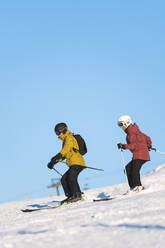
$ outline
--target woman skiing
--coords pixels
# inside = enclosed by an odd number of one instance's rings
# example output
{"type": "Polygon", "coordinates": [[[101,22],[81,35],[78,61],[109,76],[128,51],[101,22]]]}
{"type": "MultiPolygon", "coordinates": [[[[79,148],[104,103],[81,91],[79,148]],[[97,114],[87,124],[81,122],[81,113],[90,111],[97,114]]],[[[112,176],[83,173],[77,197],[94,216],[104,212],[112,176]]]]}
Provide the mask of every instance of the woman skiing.
{"type": "Polygon", "coordinates": [[[136,123],[132,124],[132,120],[130,116],[124,115],[125,116],[121,116],[118,120],[118,126],[123,129],[123,131],[127,134],[126,138],[127,144],[123,144],[119,143],[117,144],[119,149],[129,149],[133,154],[132,160],[125,167],[129,185],[130,186],[130,190],[134,192],[138,192],[144,189],[144,188],[141,183],[140,176],[140,170],[142,166],[145,162],[149,161],[150,159],[149,151],[152,146],[152,143],[150,137],[141,132],[138,127],[136,123]]]}

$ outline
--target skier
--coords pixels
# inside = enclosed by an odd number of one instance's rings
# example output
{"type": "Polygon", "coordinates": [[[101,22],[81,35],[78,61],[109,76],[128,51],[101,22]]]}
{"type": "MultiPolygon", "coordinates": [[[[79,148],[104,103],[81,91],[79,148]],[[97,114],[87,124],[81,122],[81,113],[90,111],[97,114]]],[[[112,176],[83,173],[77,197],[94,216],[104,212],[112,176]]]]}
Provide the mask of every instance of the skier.
{"type": "Polygon", "coordinates": [[[58,123],[55,127],[54,131],[55,131],[56,135],[63,141],[62,149],[56,156],[52,157],[50,161],[47,166],[49,169],[53,169],[54,165],[59,162],[65,159],[66,159],[66,164],[67,164],[69,168],[66,173],[62,176],[61,181],[62,186],[65,194],[67,198],[62,202],[74,202],[82,199],[82,195],[79,184],[78,183],[78,176],[81,171],[86,167],[84,159],[80,153],[79,151],[79,147],[76,139],[73,135],[68,129],[66,124],[64,123],[58,123]]]}
{"type": "Polygon", "coordinates": [[[131,191],[135,192],[139,192],[144,189],[144,188],[141,183],[140,176],[140,170],[143,164],[148,161],[150,160],[149,150],[152,148],[152,143],[150,137],[141,132],[138,127],[136,123],[132,124],[132,120],[130,116],[124,115],[125,116],[121,116],[118,120],[118,126],[123,129],[123,131],[127,134],[126,138],[127,144],[126,144],[117,143],[118,149],[128,149],[133,153],[133,157],[131,161],[126,165],[125,170],[128,179],[128,183],[130,187],[130,188],[127,193],[131,191]]]}

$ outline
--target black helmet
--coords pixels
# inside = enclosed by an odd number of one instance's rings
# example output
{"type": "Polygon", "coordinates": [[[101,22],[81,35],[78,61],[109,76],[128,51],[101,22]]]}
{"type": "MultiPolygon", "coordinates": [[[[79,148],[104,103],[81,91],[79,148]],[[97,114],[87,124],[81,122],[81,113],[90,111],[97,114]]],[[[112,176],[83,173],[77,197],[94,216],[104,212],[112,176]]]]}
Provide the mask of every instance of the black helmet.
{"type": "Polygon", "coordinates": [[[67,130],[67,125],[64,123],[58,123],[55,127],[54,132],[55,130],[56,135],[59,135],[61,133],[65,134],[67,130]]]}

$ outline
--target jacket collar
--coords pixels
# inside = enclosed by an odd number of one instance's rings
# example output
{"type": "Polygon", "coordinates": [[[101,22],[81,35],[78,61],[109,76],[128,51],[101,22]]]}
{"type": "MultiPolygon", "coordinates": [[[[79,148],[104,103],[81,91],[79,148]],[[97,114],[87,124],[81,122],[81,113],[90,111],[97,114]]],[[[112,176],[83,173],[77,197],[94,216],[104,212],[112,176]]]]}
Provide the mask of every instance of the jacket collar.
{"type": "Polygon", "coordinates": [[[132,133],[136,133],[140,130],[139,129],[136,123],[135,122],[132,126],[132,124],[124,131],[128,134],[132,133]]]}
{"type": "Polygon", "coordinates": [[[68,129],[65,134],[64,134],[60,137],[58,138],[61,139],[63,142],[67,136],[71,134],[71,133],[68,129]]]}

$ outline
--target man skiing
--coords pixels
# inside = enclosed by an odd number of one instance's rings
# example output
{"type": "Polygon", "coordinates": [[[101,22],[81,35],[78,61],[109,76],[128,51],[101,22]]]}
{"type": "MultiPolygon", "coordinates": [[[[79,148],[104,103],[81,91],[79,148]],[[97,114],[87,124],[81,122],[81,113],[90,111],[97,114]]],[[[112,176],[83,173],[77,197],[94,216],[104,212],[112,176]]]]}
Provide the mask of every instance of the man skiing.
{"type": "Polygon", "coordinates": [[[126,138],[127,144],[123,144],[119,143],[117,144],[119,149],[128,149],[133,153],[133,157],[131,161],[125,167],[128,180],[128,183],[130,187],[130,190],[134,192],[139,192],[144,189],[144,188],[141,183],[140,176],[140,170],[143,164],[148,161],[150,160],[149,150],[152,148],[152,143],[150,137],[141,132],[138,127],[136,123],[132,124],[132,120],[130,116],[124,115],[125,116],[121,116],[118,120],[118,126],[123,129],[123,131],[127,134],[126,138]]]}
{"type": "Polygon", "coordinates": [[[62,176],[61,181],[62,186],[65,194],[67,198],[62,202],[74,202],[82,199],[82,195],[78,182],[78,176],[81,171],[86,167],[84,159],[80,153],[79,151],[79,147],[76,139],[73,135],[68,129],[66,124],[64,123],[59,123],[55,126],[54,130],[56,134],[62,141],[63,142],[61,151],[55,156],[51,159],[47,166],[49,169],[53,169],[54,165],[59,162],[65,159],[66,159],[66,164],[67,164],[69,168],[66,173],[62,176]]]}

